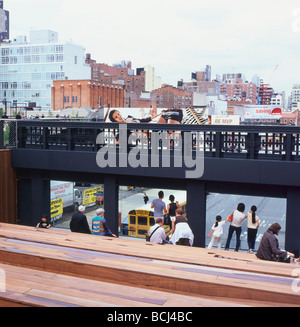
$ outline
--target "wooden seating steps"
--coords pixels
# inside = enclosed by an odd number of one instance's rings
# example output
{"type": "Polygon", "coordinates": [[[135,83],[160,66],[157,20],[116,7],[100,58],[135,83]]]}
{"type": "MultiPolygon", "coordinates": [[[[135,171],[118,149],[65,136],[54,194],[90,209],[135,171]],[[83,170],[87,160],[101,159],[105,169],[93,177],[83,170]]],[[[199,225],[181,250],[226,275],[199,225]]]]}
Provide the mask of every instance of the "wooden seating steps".
{"type": "Polygon", "coordinates": [[[170,245],[159,245],[138,240],[109,238],[75,233],[59,230],[48,230],[0,223],[0,269],[5,272],[6,292],[0,292],[0,305],[49,306],[124,306],[153,307],[244,306],[300,306],[300,294],[293,291],[291,285],[293,280],[292,273],[297,266],[270,262],[264,262],[249,254],[170,245]]]}

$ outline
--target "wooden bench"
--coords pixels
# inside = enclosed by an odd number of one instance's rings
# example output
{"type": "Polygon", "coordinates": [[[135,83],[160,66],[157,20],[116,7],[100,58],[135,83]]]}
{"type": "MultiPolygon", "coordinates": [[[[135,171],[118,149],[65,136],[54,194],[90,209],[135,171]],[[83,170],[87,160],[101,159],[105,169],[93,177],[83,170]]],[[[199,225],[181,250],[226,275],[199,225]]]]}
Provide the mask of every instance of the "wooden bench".
{"type": "Polygon", "coordinates": [[[0,268],[6,272],[6,292],[0,292],[0,303],[15,306],[38,306],[65,307],[76,306],[109,307],[189,307],[216,306],[244,306],[247,304],[238,304],[233,301],[229,301],[222,299],[213,299],[174,294],[166,292],[151,290],[147,290],[135,287],[119,285],[59,274],[51,273],[43,271],[8,265],[0,264],[0,268]]]}
{"type": "Polygon", "coordinates": [[[226,298],[231,304],[235,301],[255,301],[256,305],[276,304],[300,305],[300,298],[299,293],[293,292],[291,285],[293,280],[292,270],[298,266],[262,261],[249,254],[171,245],[161,245],[134,240],[109,238],[54,230],[37,229],[30,227],[4,224],[0,224],[0,259],[2,263],[29,269],[40,270],[48,273],[63,275],[67,278],[79,278],[95,282],[113,283],[116,288],[130,286],[135,288],[167,292],[174,295],[178,294],[195,297],[214,297],[222,298],[226,306],[226,298]]]}

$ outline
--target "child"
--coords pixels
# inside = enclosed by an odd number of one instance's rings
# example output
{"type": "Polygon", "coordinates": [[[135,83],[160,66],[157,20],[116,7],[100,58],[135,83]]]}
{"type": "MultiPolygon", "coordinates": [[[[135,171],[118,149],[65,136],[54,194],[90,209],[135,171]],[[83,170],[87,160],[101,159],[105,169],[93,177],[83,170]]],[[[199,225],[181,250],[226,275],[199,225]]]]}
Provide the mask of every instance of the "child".
{"type": "Polygon", "coordinates": [[[43,215],[40,222],[37,224],[36,228],[45,228],[49,229],[50,228],[50,224],[48,224],[48,219],[46,215],[43,215]]]}
{"type": "Polygon", "coordinates": [[[212,234],[212,238],[207,248],[210,249],[211,249],[215,241],[216,239],[218,243],[218,248],[220,251],[221,247],[221,236],[223,233],[223,228],[224,224],[229,220],[227,218],[225,221],[221,221],[222,219],[222,217],[218,215],[217,217],[216,215],[216,221],[214,225],[213,224],[212,229],[208,236],[209,238],[212,234]]]}

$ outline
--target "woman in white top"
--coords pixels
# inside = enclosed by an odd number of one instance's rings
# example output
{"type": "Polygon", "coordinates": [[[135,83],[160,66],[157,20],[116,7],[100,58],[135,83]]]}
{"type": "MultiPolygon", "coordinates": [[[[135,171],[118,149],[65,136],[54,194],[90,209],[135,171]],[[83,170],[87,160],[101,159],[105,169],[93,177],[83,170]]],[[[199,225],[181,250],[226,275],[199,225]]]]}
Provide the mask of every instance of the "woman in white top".
{"type": "Polygon", "coordinates": [[[212,234],[212,238],[207,248],[210,249],[211,249],[215,241],[216,240],[217,240],[218,246],[218,250],[221,250],[221,237],[223,233],[223,228],[224,224],[230,219],[226,219],[225,221],[221,221],[222,219],[222,217],[218,215],[217,214],[215,223],[212,227],[212,229],[208,236],[209,238],[212,234]]]}
{"type": "Polygon", "coordinates": [[[234,232],[236,233],[236,244],[235,251],[238,252],[240,245],[240,237],[242,228],[241,227],[243,220],[247,218],[247,215],[244,215],[245,206],[244,203],[239,203],[236,210],[234,210],[233,214],[233,218],[230,226],[229,229],[227,241],[225,246],[225,250],[229,250],[230,243],[234,232]]]}
{"type": "Polygon", "coordinates": [[[248,233],[247,235],[248,239],[249,253],[252,253],[254,249],[255,245],[256,236],[257,234],[257,230],[259,226],[259,218],[255,213],[257,209],[258,208],[254,205],[253,205],[248,213],[248,223],[247,225],[248,229],[248,233]]]}

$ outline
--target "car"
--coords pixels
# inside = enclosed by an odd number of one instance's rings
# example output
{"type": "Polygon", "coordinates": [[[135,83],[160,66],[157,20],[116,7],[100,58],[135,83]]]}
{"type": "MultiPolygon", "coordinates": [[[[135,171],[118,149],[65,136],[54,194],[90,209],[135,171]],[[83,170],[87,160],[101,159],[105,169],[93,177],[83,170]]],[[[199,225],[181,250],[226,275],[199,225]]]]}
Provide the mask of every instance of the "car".
{"type": "Polygon", "coordinates": [[[127,235],[128,237],[128,216],[122,221],[121,226],[121,231],[123,235],[127,235]]]}

